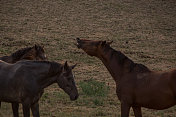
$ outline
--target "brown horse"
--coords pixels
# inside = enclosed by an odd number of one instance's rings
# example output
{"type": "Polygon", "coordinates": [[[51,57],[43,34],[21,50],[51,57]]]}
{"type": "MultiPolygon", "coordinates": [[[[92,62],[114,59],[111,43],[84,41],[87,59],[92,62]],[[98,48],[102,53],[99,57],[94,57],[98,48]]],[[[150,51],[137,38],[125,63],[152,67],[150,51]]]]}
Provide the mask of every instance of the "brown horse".
{"type": "Polygon", "coordinates": [[[36,45],[32,47],[23,48],[13,53],[9,56],[6,56],[0,57],[0,60],[2,60],[8,63],[15,63],[20,60],[46,60],[46,57],[43,47],[39,45],[36,45]]]}
{"type": "Polygon", "coordinates": [[[72,71],[72,69],[77,65],[69,66],[68,65],[66,61],[65,64],[60,64],[55,62],[43,61],[20,61],[14,64],[10,64],[0,60],[0,101],[8,102],[13,103],[22,103],[23,109],[23,113],[24,117],[30,117],[30,108],[31,108],[33,116],[34,117],[39,117],[39,106],[38,102],[40,98],[43,93],[44,89],[45,88],[54,83],[57,83],[59,87],[65,91],[70,97],[71,100],[76,100],[78,97],[78,92],[74,81],[74,77],[72,71]]]}
{"type": "Polygon", "coordinates": [[[176,69],[170,71],[160,72],[156,72],[152,71],[145,66],[141,64],[135,63],[119,51],[117,51],[110,47],[111,42],[101,41],[97,41],[85,40],[77,38],[77,47],[83,49],[88,55],[97,57],[101,60],[108,70],[115,81],[116,83],[116,91],[119,101],[120,99],[121,105],[121,116],[124,117],[128,117],[130,108],[132,107],[135,115],[135,117],[142,117],[141,108],[141,107],[145,107],[147,108],[160,110],[168,108],[172,106],[176,105],[176,69]]]}
{"type": "MultiPolygon", "coordinates": [[[[24,60],[45,60],[47,59],[45,54],[44,47],[43,47],[39,45],[34,45],[36,46],[23,48],[19,50],[18,50],[10,55],[11,56],[6,56],[0,57],[0,60],[2,60],[9,63],[16,63],[17,61],[24,60]]],[[[19,108],[19,104],[17,103],[12,103],[13,116],[15,117],[19,117],[18,108],[19,108]]],[[[1,107],[1,102],[0,105],[1,107]]]]}

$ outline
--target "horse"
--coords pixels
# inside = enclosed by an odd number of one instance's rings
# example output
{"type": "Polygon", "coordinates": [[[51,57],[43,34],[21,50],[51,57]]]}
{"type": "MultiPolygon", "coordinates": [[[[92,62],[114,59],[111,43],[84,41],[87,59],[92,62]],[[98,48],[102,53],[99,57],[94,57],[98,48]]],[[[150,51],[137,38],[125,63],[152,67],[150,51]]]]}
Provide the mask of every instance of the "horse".
{"type": "Polygon", "coordinates": [[[23,48],[19,50],[18,50],[10,55],[8,56],[6,56],[0,57],[0,60],[2,60],[9,63],[15,63],[20,60],[45,60],[47,59],[43,47],[39,45],[34,45],[36,46],[23,48]]]}
{"type": "MultiPolygon", "coordinates": [[[[44,49],[44,47],[39,45],[35,45],[31,47],[28,47],[20,49],[8,56],[6,56],[0,57],[0,60],[2,60],[9,63],[16,63],[17,61],[24,60],[47,60],[44,49]]],[[[19,105],[18,103],[12,103],[13,116],[15,117],[19,117],[18,111],[19,105]]],[[[1,107],[1,103],[0,101],[0,105],[1,107]]]]}
{"type": "Polygon", "coordinates": [[[22,103],[24,117],[30,117],[30,108],[32,111],[33,117],[39,117],[39,104],[38,102],[43,93],[44,89],[45,88],[54,83],[57,83],[59,87],[65,91],[70,97],[70,100],[75,100],[78,98],[78,94],[77,87],[76,87],[72,70],[76,65],[70,66],[66,63],[62,64],[56,62],[42,61],[31,61],[27,60],[29,61],[20,61],[13,64],[10,64],[3,61],[0,61],[0,101],[4,102],[17,103],[22,103]]]}
{"type": "Polygon", "coordinates": [[[142,117],[141,107],[145,107],[146,108],[159,110],[166,109],[175,105],[176,105],[176,69],[166,71],[158,72],[150,70],[149,68],[142,64],[135,63],[121,52],[114,49],[110,47],[111,42],[101,41],[97,41],[82,39],[77,38],[77,47],[80,48],[90,56],[92,56],[96,57],[101,60],[113,78],[116,84],[116,92],[117,96],[121,103],[121,117],[129,117],[129,111],[131,107],[132,107],[135,117],[142,117]]]}

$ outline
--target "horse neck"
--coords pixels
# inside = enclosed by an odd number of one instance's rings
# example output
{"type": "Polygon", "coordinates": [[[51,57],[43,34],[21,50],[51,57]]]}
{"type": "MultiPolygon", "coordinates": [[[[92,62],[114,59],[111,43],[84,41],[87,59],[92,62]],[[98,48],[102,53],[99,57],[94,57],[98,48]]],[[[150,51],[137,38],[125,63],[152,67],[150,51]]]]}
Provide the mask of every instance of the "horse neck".
{"type": "MultiPolygon", "coordinates": [[[[117,82],[115,83],[120,82],[121,77],[123,76],[124,72],[126,72],[126,69],[124,69],[124,65],[121,64],[121,60],[119,60],[121,55],[119,55],[116,53],[114,53],[115,50],[110,47],[107,48],[109,49],[104,50],[100,50],[100,52],[98,53],[100,53],[97,57],[101,60],[106,67],[107,69],[110,73],[113,78],[113,79],[117,82]]],[[[124,59],[124,61],[127,57],[121,53],[119,51],[119,53],[123,55],[124,59]]],[[[130,62],[132,62],[131,59],[130,62]]],[[[129,69],[131,68],[126,68],[129,69]]],[[[122,62],[124,62],[123,60],[122,62]]]]}
{"type": "Polygon", "coordinates": [[[52,85],[52,84],[57,82],[57,76],[58,78],[62,70],[61,70],[59,66],[59,68],[55,68],[54,71],[52,71],[50,70],[54,68],[51,68],[51,64],[49,69],[48,67],[47,76],[45,71],[45,75],[42,77],[38,79],[38,84],[40,85],[41,89],[43,89],[51,85],[52,85]]]}
{"type": "Polygon", "coordinates": [[[51,77],[47,77],[43,78],[38,81],[39,84],[41,89],[43,89],[53,84],[54,83],[56,83],[57,77],[55,76],[51,77]]]}
{"type": "Polygon", "coordinates": [[[34,59],[30,59],[29,56],[30,55],[31,57],[32,54],[30,52],[32,48],[30,47],[26,48],[23,48],[13,53],[9,56],[11,58],[12,62],[12,63],[16,63],[17,61],[24,60],[24,59],[27,60],[32,60],[34,59]]]}
{"type": "Polygon", "coordinates": [[[36,57],[31,53],[32,54],[26,54],[24,55],[19,59],[24,60],[35,60],[36,57]]]}
{"type": "Polygon", "coordinates": [[[2,56],[4,57],[0,57],[0,60],[2,60],[8,63],[13,63],[13,60],[11,56],[2,56]]]}

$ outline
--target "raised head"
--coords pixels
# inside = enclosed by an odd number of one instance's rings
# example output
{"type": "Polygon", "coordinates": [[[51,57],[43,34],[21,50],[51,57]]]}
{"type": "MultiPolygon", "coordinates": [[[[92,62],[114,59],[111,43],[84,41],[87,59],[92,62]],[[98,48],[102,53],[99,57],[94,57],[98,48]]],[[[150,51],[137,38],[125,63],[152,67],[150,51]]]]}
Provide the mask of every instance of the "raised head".
{"type": "Polygon", "coordinates": [[[75,100],[77,99],[79,95],[78,96],[78,91],[74,80],[74,76],[72,72],[72,68],[73,70],[74,68],[76,65],[76,64],[72,66],[70,66],[66,63],[68,62],[65,62],[62,67],[62,73],[60,74],[58,80],[57,78],[57,82],[60,88],[61,88],[70,96],[70,100],[75,100]]]}
{"type": "Polygon", "coordinates": [[[77,47],[83,49],[88,55],[93,56],[98,56],[98,55],[100,51],[101,50],[106,46],[104,45],[108,45],[108,46],[113,42],[111,41],[112,42],[100,41],[86,40],[77,38],[76,41],[77,39],[77,47]]]}
{"type": "Polygon", "coordinates": [[[31,47],[31,49],[23,55],[21,59],[34,60],[47,60],[46,55],[44,49],[44,47],[39,45],[33,45],[35,46],[31,47]]]}

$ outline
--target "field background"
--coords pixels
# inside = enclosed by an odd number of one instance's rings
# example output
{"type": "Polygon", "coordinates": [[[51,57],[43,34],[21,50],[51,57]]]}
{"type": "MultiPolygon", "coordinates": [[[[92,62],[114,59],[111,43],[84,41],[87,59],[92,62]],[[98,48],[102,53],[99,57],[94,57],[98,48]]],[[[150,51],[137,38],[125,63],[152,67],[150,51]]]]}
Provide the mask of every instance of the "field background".
{"type": "MultiPolygon", "coordinates": [[[[114,41],[112,47],[122,52],[134,61],[148,66],[150,69],[158,71],[167,70],[176,68],[176,0],[0,0],[0,56],[8,55],[13,52],[23,47],[32,46],[35,44],[40,44],[45,46],[45,50],[49,60],[63,63],[67,60],[71,64],[78,63],[78,66],[74,69],[75,79],[76,80],[80,95],[78,101],[70,101],[68,96],[55,84],[45,89],[45,92],[40,101],[40,111],[41,117],[120,117],[120,103],[115,92],[115,83],[103,64],[96,57],[90,57],[80,50],[74,45],[77,41],[73,40],[77,37],[94,40],[101,40],[114,41]],[[104,96],[85,95],[81,87],[82,83],[90,81],[90,79],[94,79],[93,82],[104,83],[108,90],[104,96]]],[[[176,117],[176,105],[175,107],[160,111],[152,110],[143,108],[142,111],[144,117],[176,117]]],[[[7,117],[12,116],[12,112],[10,104],[2,103],[2,107],[0,110],[0,117],[7,117]]],[[[130,117],[135,116],[131,110],[130,117]]],[[[20,116],[22,116],[22,110],[20,106],[20,116]]]]}

